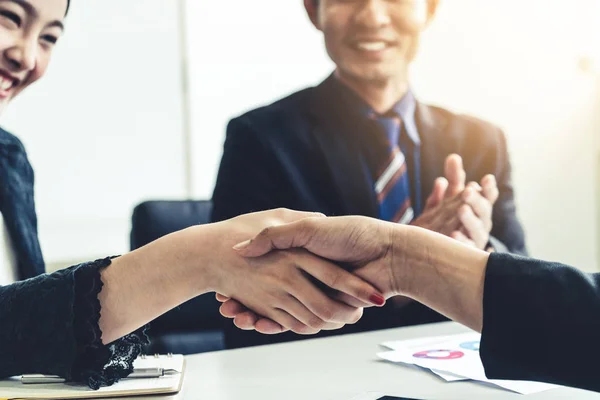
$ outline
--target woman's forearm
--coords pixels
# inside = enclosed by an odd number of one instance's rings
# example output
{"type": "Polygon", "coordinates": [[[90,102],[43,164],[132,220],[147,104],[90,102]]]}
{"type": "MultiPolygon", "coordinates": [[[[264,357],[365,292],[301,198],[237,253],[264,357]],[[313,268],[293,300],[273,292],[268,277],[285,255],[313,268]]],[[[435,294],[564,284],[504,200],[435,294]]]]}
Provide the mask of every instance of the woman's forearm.
{"type": "Polygon", "coordinates": [[[421,229],[403,227],[394,233],[393,254],[393,267],[400,292],[422,303],[448,317],[477,331],[481,331],[483,320],[483,292],[488,253],[468,247],[442,235],[421,229]]]}
{"type": "Polygon", "coordinates": [[[206,250],[211,241],[209,236],[211,225],[191,228],[164,237],[140,249],[113,260],[112,264],[102,272],[103,288],[99,295],[101,307],[100,328],[103,332],[102,341],[107,344],[139,328],[169,310],[188,300],[208,291],[211,286],[213,264],[206,256],[212,253],[206,250]],[[207,240],[201,240],[205,236],[207,240]]]}

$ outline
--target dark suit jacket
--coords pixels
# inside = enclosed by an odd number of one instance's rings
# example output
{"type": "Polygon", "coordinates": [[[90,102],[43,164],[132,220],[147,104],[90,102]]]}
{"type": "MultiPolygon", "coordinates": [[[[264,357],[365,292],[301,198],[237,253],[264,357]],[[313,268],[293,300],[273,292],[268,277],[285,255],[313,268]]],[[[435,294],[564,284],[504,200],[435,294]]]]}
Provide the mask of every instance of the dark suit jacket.
{"type": "MultiPolygon", "coordinates": [[[[281,207],[307,211],[318,211],[330,215],[351,215],[378,216],[378,204],[361,149],[362,118],[346,109],[332,76],[318,86],[301,91],[271,105],[251,111],[229,123],[222,161],[213,197],[214,205],[212,219],[218,221],[246,213],[281,207]]],[[[494,246],[498,250],[525,254],[524,234],[515,212],[511,172],[504,135],[499,129],[490,124],[474,118],[456,115],[439,108],[418,104],[416,112],[416,121],[421,140],[421,182],[423,200],[429,196],[435,179],[443,175],[445,159],[451,152],[462,155],[468,181],[479,181],[487,174],[494,174],[498,181],[500,196],[493,213],[493,226],[494,246]]],[[[398,320],[381,311],[367,310],[365,316],[383,313],[376,323],[364,318],[355,329],[396,326],[400,324],[418,323],[441,319],[416,308],[414,318],[405,317],[398,320]]],[[[236,336],[251,335],[245,332],[230,332],[236,336]]]]}
{"type": "Polygon", "coordinates": [[[492,254],[488,262],[484,291],[483,311],[484,315],[480,353],[488,379],[533,380],[600,391],[600,380],[598,376],[598,361],[600,357],[600,274],[587,274],[566,265],[529,259],[508,254],[492,254]]]}
{"type": "Polygon", "coordinates": [[[34,199],[34,172],[28,160],[25,149],[20,140],[5,130],[0,129],[0,211],[5,221],[15,252],[18,269],[18,278],[22,280],[45,273],[45,266],[38,238],[37,221],[34,199]]]}

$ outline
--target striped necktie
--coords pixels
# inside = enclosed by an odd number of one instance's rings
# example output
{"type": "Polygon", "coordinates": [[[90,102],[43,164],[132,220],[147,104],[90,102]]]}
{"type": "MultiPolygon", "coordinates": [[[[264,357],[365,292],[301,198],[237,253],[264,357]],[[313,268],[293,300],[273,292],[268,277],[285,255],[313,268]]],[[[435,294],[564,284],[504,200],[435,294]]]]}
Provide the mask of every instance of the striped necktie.
{"type": "Polygon", "coordinates": [[[386,221],[396,222],[402,224],[408,224],[414,219],[414,211],[411,204],[410,191],[410,184],[406,161],[405,157],[399,146],[399,137],[401,130],[401,119],[396,115],[392,116],[374,116],[373,118],[376,122],[381,130],[385,132],[388,149],[387,153],[388,157],[382,164],[375,176],[375,190],[379,205],[379,218],[386,221]]]}

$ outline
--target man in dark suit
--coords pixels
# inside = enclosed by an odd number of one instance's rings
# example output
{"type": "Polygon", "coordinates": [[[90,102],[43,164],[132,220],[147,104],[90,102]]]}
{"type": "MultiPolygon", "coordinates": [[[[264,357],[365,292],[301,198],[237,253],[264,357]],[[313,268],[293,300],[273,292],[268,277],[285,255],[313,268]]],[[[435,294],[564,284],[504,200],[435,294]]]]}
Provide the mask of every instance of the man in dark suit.
{"type": "MultiPolygon", "coordinates": [[[[318,86],[301,91],[268,106],[252,111],[229,122],[223,157],[213,197],[213,220],[218,221],[249,212],[280,207],[321,212],[327,215],[363,215],[401,223],[408,223],[442,233],[477,248],[504,252],[525,253],[524,233],[516,217],[510,167],[505,138],[500,130],[489,123],[423,104],[416,100],[408,85],[408,66],[416,54],[420,35],[436,12],[437,0],[363,0],[348,2],[336,0],[305,0],[305,7],[315,27],[323,32],[328,53],[337,66],[335,73],[318,86]],[[499,192],[497,202],[488,195],[497,188],[499,192]]],[[[347,330],[365,330],[440,320],[440,316],[418,304],[403,299],[393,306],[403,308],[402,312],[384,310],[369,310],[359,324],[347,330]]],[[[233,331],[226,336],[230,347],[262,343],[274,339],[233,331]]]]}

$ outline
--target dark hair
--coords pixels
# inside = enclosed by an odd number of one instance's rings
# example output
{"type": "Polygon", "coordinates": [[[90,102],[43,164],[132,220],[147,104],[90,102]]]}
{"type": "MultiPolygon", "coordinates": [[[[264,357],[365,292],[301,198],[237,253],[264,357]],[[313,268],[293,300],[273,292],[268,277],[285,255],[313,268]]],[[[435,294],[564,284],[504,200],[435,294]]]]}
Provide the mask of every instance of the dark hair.
{"type": "Polygon", "coordinates": [[[70,4],[70,0],[67,0],[67,6],[65,14],[65,16],[67,15],[69,10],[70,4]]]}

